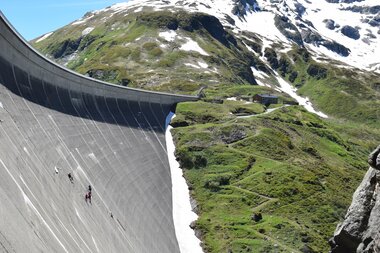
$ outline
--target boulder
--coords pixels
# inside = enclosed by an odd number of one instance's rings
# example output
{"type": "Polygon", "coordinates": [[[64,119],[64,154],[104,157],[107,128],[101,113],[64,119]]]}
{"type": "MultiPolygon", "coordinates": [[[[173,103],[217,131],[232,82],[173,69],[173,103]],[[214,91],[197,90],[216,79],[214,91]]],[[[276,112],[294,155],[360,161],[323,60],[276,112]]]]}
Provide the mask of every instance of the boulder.
{"type": "Polygon", "coordinates": [[[360,34],[358,29],[351,26],[346,25],[342,27],[341,32],[344,35],[352,39],[357,40],[360,38],[360,34]]]}
{"type": "Polygon", "coordinates": [[[255,221],[256,222],[260,222],[258,221],[262,220],[262,214],[260,213],[254,213],[251,217],[251,219],[255,221]]]}
{"type": "Polygon", "coordinates": [[[380,145],[369,156],[368,161],[371,167],[367,172],[363,180],[357,189],[354,194],[352,203],[348,210],[343,222],[339,224],[334,234],[334,237],[329,241],[331,248],[330,253],[347,253],[352,252],[360,253],[379,252],[380,248],[380,169],[380,145]]]}
{"type": "Polygon", "coordinates": [[[331,30],[333,30],[339,27],[340,26],[336,24],[334,20],[330,19],[326,19],[322,21],[325,23],[326,28],[327,28],[331,30]]]}

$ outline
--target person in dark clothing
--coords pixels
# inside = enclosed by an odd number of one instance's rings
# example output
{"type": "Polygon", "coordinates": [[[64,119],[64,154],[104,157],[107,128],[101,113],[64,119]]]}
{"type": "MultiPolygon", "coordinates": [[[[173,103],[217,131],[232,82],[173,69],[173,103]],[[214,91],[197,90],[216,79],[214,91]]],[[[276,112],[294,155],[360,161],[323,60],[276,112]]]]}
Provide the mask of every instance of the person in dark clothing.
{"type": "Polygon", "coordinates": [[[73,177],[71,173],[68,173],[68,177],[71,183],[73,183],[74,178],[73,177]]]}
{"type": "Polygon", "coordinates": [[[92,188],[90,184],[88,187],[88,191],[91,192],[92,190],[92,188]]]}

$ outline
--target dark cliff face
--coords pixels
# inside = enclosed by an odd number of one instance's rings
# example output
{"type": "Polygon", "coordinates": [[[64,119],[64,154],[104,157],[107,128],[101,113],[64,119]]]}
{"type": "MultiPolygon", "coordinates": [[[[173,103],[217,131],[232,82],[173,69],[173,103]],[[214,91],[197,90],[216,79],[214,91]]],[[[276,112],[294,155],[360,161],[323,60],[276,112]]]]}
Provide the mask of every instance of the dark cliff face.
{"type": "Polygon", "coordinates": [[[368,162],[371,167],[366,174],[362,182],[354,194],[352,203],[348,210],[344,221],[338,225],[333,237],[330,241],[331,249],[331,253],[347,253],[354,252],[361,253],[380,252],[380,145],[369,156],[368,162]]]}

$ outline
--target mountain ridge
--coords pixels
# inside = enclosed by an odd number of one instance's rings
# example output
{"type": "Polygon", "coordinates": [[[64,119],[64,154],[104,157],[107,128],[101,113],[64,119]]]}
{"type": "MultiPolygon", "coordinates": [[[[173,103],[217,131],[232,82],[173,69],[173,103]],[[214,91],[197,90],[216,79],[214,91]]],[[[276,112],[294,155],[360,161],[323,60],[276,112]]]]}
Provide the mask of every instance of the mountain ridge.
{"type": "MultiPolygon", "coordinates": [[[[369,58],[369,52],[376,54],[377,50],[378,39],[376,35],[380,30],[376,30],[379,11],[380,6],[374,1],[370,0],[364,1],[346,1],[342,2],[334,1],[322,1],[317,7],[306,1],[267,1],[263,0],[259,1],[254,0],[248,1],[233,1],[225,0],[216,2],[212,0],[204,1],[178,1],[176,0],[168,1],[146,0],[144,1],[137,0],[129,2],[117,4],[99,11],[88,12],[84,17],[72,23],[71,25],[80,24],[103,12],[110,12],[110,15],[132,11],[136,13],[143,11],[146,8],[151,8],[156,11],[170,9],[185,9],[189,12],[203,12],[216,17],[226,26],[233,26],[234,29],[250,31],[249,25],[251,21],[259,21],[264,11],[272,14],[272,20],[268,19],[264,20],[267,26],[273,25],[273,14],[275,18],[283,18],[278,23],[289,24],[287,28],[298,34],[298,36],[302,35],[303,42],[311,45],[310,49],[322,54],[325,52],[314,47],[323,46],[343,56],[348,56],[353,53],[357,56],[361,53],[355,51],[359,48],[345,48],[350,43],[343,43],[346,42],[354,43],[355,39],[349,37],[351,33],[359,34],[358,29],[362,30],[366,29],[366,33],[362,35],[361,45],[375,45],[376,51],[370,50],[364,53],[363,57],[369,58]],[[327,15],[325,12],[329,9],[333,8],[339,13],[335,13],[335,17],[342,19],[343,24],[339,24],[331,19],[326,19],[318,20],[313,13],[327,15]],[[362,17],[353,16],[357,13],[367,15],[362,17]],[[346,14],[351,15],[349,22],[345,16],[346,14]],[[326,23],[326,29],[322,29],[323,23],[326,23]],[[342,30],[333,31],[343,26],[342,30]],[[320,30],[316,30],[316,24],[320,30]],[[307,19],[315,20],[313,22],[307,19]],[[337,8],[338,3],[341,5],[337,8]]],[[[283,35],[287,32],[283,29],[279,29],[279,24],[275,26],[283,35]]],[[[373,61],[366,66],[379,64],[378,60],[373,61]]],[[[281,38],[284,42],[293,38],[287,34],[286,39],[281,38]]],[[[260,34],[261,30],[256,32],[265,38],[265,33],[260,34]]],[[[280,37],[279,34],[271,34],[267,33],[266,35],[272,35],[280,37]]],[[[364,63],[358,63],[360,67],[364,67],[364,63]]],[[[302,45],[302,42],[298,39],[298,43],[302,45]]],[[[329,54],[328,57],[333,58],[333,55],[329,54]]],[[[369,70],[375,70],[377,69],[366,68],[369,70]]],[[[346,58],[337,58],[341,60],[346,58]]]]}
{"type": "MultiPolygon", "coordinates": [[[[313,106],[331,115],[332,110],[319,102],[317,97],[305,86],[309,86],[309,78],[325,79],[329,77],[328,72],[334,72],[331,76],[335,78],[341,71],[347,79],[359,73],[367,79],[361,84],[368,87],[368,80],[377,80],[380,76],[376,69],[378,60],[375,56],[378,49],[361,46],[361,50],[368,50],[359,60],[369,65],[357,67],[358,52],[355,44],[350,49],[348,41],[357,41],[347,37],[337,30],[332,31],[324,26],[330,26],[332,21],[318,20],[324,30],[335,34],[339,42],[330,39],[315,29],[315,25],[306,18],[315,15],[332,6],[343,11],[360,3],[362,9],[377,8],[374,1],[370,0],[340,4],[324,2],[322,10],[312,6],[305,7],[308,2],[300,1],[235,1],[223,0],[218,6],[215,1],[209,0],[205,2],[193,1],[176,1],[136,0],[111,6],[98,11],[89,12],[82,18],[59,30],[36,39],[32,43],[49,57],[83,74],[128,86],[157,90],[191,93],[206,85],[213,86],[219,83],[247,83],[270,87],[292,94],[284,85],[282,78],[310,98],[305,100],[317,103],[313,106]],[[305,69],[292,58],[304,56],[295,56],[294,52],[300,53],[307,52],[307,58],[301,58],[302,64],[309,68],[305,69]],[[377,62],[371,62],[369,55],[377,62]],[[320,76],[319,71],[325,72],[320,76]]],[[[332,108],[339,114],[342,108],[332,108]]],[[[376,81],[369,81],[370,86],[376,85],[376,81]]],[[[374,18],[370,10],[368,18],[374,18]]],[[[379,38],[373,36],[374,43],[379,38]]],[[[365,43],[362,39],[355,43],[365,43]]],[[[334,28],[338,26],[333,22],[334,28]]]]}

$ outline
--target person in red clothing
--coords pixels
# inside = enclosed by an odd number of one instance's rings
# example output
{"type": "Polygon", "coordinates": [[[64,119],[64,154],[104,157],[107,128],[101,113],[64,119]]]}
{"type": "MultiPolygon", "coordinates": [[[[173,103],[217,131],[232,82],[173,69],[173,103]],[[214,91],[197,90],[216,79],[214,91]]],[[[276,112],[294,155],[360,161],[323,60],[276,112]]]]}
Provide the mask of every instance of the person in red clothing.
{"type": "Polygon", "coordinates": [[[91,205],[91,200],[92,196],[91,191],[88,191],[86,195],[85,196],[85,201],[90,203],[91,205]]]}

